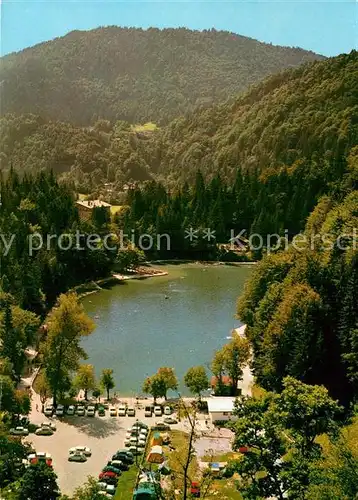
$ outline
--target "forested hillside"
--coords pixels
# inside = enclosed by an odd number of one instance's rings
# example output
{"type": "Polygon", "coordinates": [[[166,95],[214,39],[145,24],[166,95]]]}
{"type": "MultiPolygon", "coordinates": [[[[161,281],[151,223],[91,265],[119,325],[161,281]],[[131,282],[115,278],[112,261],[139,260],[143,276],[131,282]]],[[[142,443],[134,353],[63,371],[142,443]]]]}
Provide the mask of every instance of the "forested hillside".
{"type": "Polygon", "coordinates": [[[323,57],[300,49],[268,45],[233,33],[211,30],[201,32],[184,29],[148,29],[120,28],[115,26],[87,31],[74,31],[63,37],[5,57],[1,61],[1,98],[2,114],[9,112],[38,114],[47,119],[67,121],[82,125],[89,125],[99,117],[113,121],[121,119],[132,123],[150,121],[164,123],[199,106],[206,106],[234,95],[270,74],[323,57]]]}
{"type": "Polygon", "coordinates": [[[161,160],[153,164],[151,168],[166,177],[170,175],[173,180],[194,178],[196,170],[200,169],[207,177],[219,171],[224,177],[234,179],[238,167],[250,173],[254,171],[265,172],[263,179],[269,179],[270,175],[285,170],[291,177],[298,169],[310,176],[321,172],[327,181],[340,177],[343,166],[342,161],[352,145],[357,142],[358,104],[358,51],[349,53],[272,76],[232,102],[209,108],[174,121],[161,133],[158,156],[161,160]]]}
{"type": "Polygon", "coordinates": [[[267,389],[277,391],[281,390],[284,377],[290,375],[309,384],[324,384],[334,397],[345,403],[349,402],[357,395],[358,383],[358,257],[356,228],[358,224],[358,151],[355,147],[355,153],[351,158],[350,177],[356,187],[340,201],[331,197],[323,197],[309,217],[305,232],[306,244],[301,237],[300,245],[292,244],[288,250],[268,256],[259,264],[247,286],[245,294],[239,300],[238,311],[240,319],[248,324],[248,335],[254,351],[253,369],[258,383],[267,389]]]}
{"type": "MultiPolygon", "coordinates": [[[[200,210],[200,224],[209,224],[213,205],[217,207],[214,219],[220,221],[220,228],[245,228],[249,232],[257,231],[263,234],[288,230],[291,235],[300,231],[320,196],[339,190],[347,170],[347,161],[351,149],[358,141],[358,52],[311,64],[271,77],[231,103],[215,106],[176,120],[167,126],[147,134],[140,133],[126,122],[98,120],[93,126],[84,128],[61,122],[49,122],[35,115],[20,116],[6,115],[0,121],[1,166],[6,171],[11,165],[18,171],[49,169],[72,181],[78,190],[87,193],[95,192],[107,182],[113,183],[114,189],[120,190],[124,182],[153,180],[161,182],[173,192],[182,187],[184,181],[195,185],[196,172],[200,169],[206,182],[220,174],[220,186],[214,193],[202,192],[203,206],[200,210]]],[[[154,202],[159,206],[162,201],[160,197],[154,202]]],[[[172,219],[166,214],[166,225],[172,219]]]]}

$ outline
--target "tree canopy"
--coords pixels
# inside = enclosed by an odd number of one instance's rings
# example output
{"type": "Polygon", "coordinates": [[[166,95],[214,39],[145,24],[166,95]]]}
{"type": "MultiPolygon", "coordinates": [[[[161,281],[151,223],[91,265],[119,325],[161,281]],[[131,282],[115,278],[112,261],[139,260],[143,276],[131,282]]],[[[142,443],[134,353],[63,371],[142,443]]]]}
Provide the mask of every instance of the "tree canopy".
{"type": "Polygon", "coordinates": [[[236,94],[267,75],[304,62],[323,58],[319,55],[301,49],[276,46],[224,31],[211,30],[195,31],[183,28],[162,30],[155,28],[143,29],[109,26],[87,31],[72,31],[65,36],[4,57],[1,61],[2,84],[1,89],[2,112],[33,112],[41,109],[42,115],[52,120],[60,119],[83,125],[95,124],[104,134],[108,128],[106,120],[125,120],[135,124],[151,121],[162,123],[187,112],[200,105],[204,106],[236,94]],[[106,119],[98,122],[98,118],[106,119]]]}
{"type": "Polygon", "coordinates": [[[46,377],[53,396],[55,406],[58,395],[64,389],[63,384],[66,384],[70,374],[79,368],[79,361],[86,358],[86,354],[80,346],[81,338],[90,334],[94,328],[93,322],[85,313],[82,305],[79,303],[78,298],[73,292],[59,297],[57,307],[53,308],[48,318],[48,333],[46,341],[43,348],[44,354],[46,377]]]}

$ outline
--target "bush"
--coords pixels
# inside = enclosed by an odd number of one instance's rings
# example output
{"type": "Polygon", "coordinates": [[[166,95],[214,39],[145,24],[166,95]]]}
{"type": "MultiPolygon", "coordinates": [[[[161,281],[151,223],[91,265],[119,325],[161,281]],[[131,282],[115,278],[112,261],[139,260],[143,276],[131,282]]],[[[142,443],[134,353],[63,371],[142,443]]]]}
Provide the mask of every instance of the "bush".
{"type": "Polygon", "coordinates": [[[28,427],[29,433],[35,433],[35,432],[39,427],[38,425],[31,423],[29,423],[28,427]]]}

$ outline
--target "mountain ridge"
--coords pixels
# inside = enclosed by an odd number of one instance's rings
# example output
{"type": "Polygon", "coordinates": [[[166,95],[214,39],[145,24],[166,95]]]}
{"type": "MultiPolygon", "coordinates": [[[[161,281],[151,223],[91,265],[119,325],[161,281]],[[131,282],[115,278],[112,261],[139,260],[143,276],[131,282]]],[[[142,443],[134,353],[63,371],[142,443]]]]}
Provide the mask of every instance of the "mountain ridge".
{"type": "Polygon", "coordinates": [[[199,105],[209,105],[235,95],[268,75],[288,67],[324,57],[302,49],[270,45],[250,38],[224,31],[209,30],[195,31],[182,28],[150,29],[122,28],[113,26],[86,31],[73,31],[64,36],[5,56],[0,60],[3,76],[1,90],[2,114],[9,112],[40,114],[48,119],[59,119],[81,125],[89,125],[97,118],[116,120],[122,119],[132,123],[150,121],[164,124],[176,117],[192,111],[199,105]]]}

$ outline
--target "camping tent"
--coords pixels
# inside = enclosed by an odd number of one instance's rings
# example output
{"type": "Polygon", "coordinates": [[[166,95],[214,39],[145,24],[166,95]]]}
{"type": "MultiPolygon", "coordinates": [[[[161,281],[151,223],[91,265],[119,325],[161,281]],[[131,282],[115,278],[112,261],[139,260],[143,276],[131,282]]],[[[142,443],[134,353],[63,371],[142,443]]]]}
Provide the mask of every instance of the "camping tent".
{"type": "Polygon", "coordinates": [[[161,435],[159,432],[155,432],[153,435],[152,442],[152,446],[161,446],[163,442],[161,435]]]}
{"type": "Polygon", "coordinates": [[[147,458],[147,462],[150,463],[155,463],[159,464],[163,462],[164,461],[164,457],[163,450],[161,446],[153,446],[150,451],[147,458]]]}
{"type": "MultiPolygon", "coordinates": [[[[156,485],[153,483],[141,483],[138,487],[134,492],[133,496],[133,500],[154,500],[158,498],[157,492],[156,490],[156,485]]],[[[159,488],[158,484],[157,488],[159,488]]]]}

